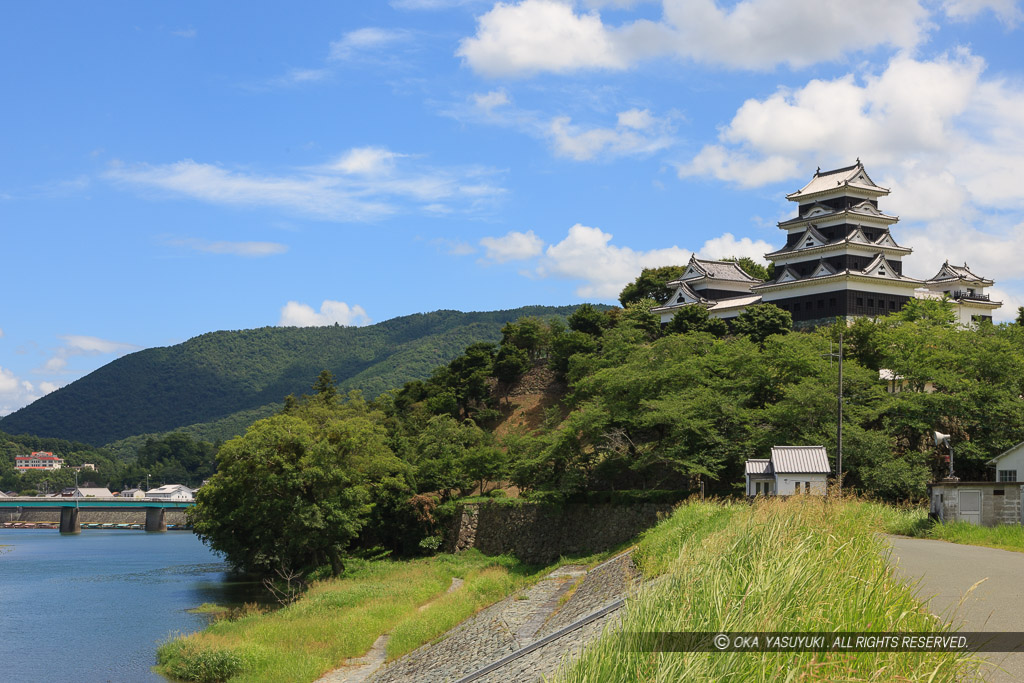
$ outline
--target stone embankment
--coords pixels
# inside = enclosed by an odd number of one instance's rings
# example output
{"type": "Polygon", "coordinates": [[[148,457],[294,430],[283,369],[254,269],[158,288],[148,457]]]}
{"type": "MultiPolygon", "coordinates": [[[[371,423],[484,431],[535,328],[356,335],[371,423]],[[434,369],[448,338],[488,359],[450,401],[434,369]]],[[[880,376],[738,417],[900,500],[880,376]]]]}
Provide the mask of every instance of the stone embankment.
{"type": "Polygon", "coordinates": [[[566,633],[558,632],[603,609],[616,604],[636,585],[639,575],[632,563],[631,552],[626,552],[590,570],[574,565],[561,567],[533,586],[485,609],[436,640],[370,673],[366,670],[365,659],[379,661],[379,656],[366,658],[350,669],[351,678],[344,667],[320,680],[335,683],[362,681],[373,683],[439,683],[464,679],[494,683],[513,681],[538,681],[550,676],[564,663],[576,657],[583,647],[620,618],[615,610],[566,633]],[[557,635],[539,647],[533,647],[540,639],[557,635]],[[490,665],[494,667],[484,674],[480,671],[490,665]]]}

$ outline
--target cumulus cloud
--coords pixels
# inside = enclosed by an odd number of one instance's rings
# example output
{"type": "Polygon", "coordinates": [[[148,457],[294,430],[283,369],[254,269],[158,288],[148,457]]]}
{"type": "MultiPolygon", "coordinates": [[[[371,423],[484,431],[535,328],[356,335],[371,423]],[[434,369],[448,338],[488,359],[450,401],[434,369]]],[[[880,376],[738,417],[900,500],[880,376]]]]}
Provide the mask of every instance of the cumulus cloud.
{"type": "Polygon", "coordinates": [[[499,89],[485,93],[471,95],[476,107],[487,112],[491,112],[498,107],[510,104],[510,100],[507,94],[503,89],[499,89]]]}
{"type": "Polygon", "coordinates": [[[553,0],[526,0],[518,4],[497,3],[492,10],[479,17],[476,36],[462,40],[456,54],[461,57],[476,71],[488,76],[523,76],[542,71],[569,72],[585,68],[601,68],[622,69],[628,65],[628,60],[602,23],[598,13],[577,14],[570,5],[553,0]]]}
{"type": "Polygon", "coordinates": [[[485,259],[502,263],[512,260],[524,260],[540,255],[545,242],[530,230],[524,233],[512,231],[501,237],[486,237],[480,240],[480,244],[485,250],[485,259]]]}
{"type": "MultiPolygon", "coordinates": [[[[588,69],[623,70],[647,58],[670,56],[750,70],[769,70],[780,64],[800,67],[841,58],[849,53],[884,45],[910,49],[923,41],[931,27],[928,10],[919,0],[869,0],[840,6],[824,5],[817,0],[748,0],[727,6],[713,0],[662,0],[663,16],[657,21],[638,19],[615,26],[605,25],[598,11],[577,12],[571,3],[557,0],[524,0],[518,3],[499,2],[488,12],[479,17],[475,35],[462,40],[456,53],[476,72],[489,77],[522,77],[541,72],[568,73],[588,69]]],[[[599,0],[589,5],[628,8],[632,3],[619,0],[599,0]]],[[[967,4],[984,0],[961,0],[967,4]]]]}
{"type": "Polygon", "coordinates": [[[371,321],[365,310],[359,305],[350,306],[344,302],[329,300],[323,300],[318,313],[311,306],[294,301],[289,301],[281,310],[278,326],[290,326],[303,327],[326,326],[337,324],[347,326],[361,326],[369,324],[371,321]]]}
{"type": "Polygon", "coordinates": [[[186,239],[169,239],[164,242],[169,246],[186,248],[197,252],[224,255],[231,255],[254,258],[283,254],[288,251],[288,245],[272,242],[246,241],[237,242],[227,241],[212,241],[196,238],[188,238],[186,239]]]}
{"type": "Polygon", "coordinates": [[[343,222],[368,221],[409,209],[424,210],[426,204],[453,203],[467,211],[478,208],[505,192],[489,180],[497,172],[483,168],[438,168],[411,161],[401,166],[397,160],[407,156],[381,148],[363,147],[347,151],[334,161],[323,166],[274,175],[230,169],[189,159],[169,164],[114,164],[104,176],[119,186],[160,191],[167,194],[185,196],[210,203],[251,208],[272,207],[298,212],[318,219],[343,222]]]}

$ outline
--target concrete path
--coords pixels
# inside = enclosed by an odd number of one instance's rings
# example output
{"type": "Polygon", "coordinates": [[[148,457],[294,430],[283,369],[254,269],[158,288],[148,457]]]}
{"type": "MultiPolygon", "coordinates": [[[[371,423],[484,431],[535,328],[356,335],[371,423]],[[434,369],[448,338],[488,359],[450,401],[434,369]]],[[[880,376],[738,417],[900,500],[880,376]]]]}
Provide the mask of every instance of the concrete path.
{"type": "MultiPolygon", "coordinates": [[[[1024,553],[924,539],[888,536],[893,546],[892,561],[896,564],[897,574],[910,581],[918,581],[918,597],[927,603],[932,612],[951,622],[961,631],[988,631],[1015,632],[1024,631],[1024,553]]],[[[1024,681],[1024,653],[982,653],[988,664],[981,673],[985,681],[1024,681]]]]}

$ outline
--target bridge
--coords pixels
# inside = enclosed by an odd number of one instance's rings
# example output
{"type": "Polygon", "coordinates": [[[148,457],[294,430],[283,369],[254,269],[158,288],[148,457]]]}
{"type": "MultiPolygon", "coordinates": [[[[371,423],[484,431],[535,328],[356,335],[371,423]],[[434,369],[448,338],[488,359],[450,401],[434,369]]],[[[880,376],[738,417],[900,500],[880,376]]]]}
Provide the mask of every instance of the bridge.
{"type": "Polygon", "coordinates": [[[84,509],[102,511],[146,510],[145,530],[159,532],[167,530],[163,512],[168,509],[183,509],[194,506],[194,501],[178,501],[140,498],[74,497],[46,498],[31,497],[2,497],[0,501],[0,509],[18,508],[20,512],[24,508],[59,510],[61,515],[59,533],[72,534],[80,533],[79,511],[84,509]]]}

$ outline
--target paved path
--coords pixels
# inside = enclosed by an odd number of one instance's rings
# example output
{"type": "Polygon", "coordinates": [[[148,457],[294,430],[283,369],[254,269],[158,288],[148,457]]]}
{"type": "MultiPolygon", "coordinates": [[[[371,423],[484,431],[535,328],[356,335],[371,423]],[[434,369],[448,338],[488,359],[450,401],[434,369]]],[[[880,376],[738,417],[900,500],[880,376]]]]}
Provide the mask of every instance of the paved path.
{"type": "MultiPolygon", "coordinates": [[[[910,581],[919,581],[918,596],[927,603],[932,612],[951,622],[962,631],[1024,631],[1024,553],[932,540],[890,536],[893,547],[892,561],[897,565],[897,573],[910,581]],[[980,580],[980,585],[970,590],[980,580]]],[[[1024,653],[985,653],[984,657],[992,664],[983,668],[982,675],[986,681],[1024,681],[1024,653]]]]}

